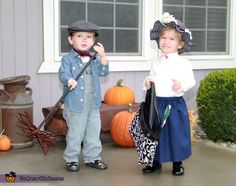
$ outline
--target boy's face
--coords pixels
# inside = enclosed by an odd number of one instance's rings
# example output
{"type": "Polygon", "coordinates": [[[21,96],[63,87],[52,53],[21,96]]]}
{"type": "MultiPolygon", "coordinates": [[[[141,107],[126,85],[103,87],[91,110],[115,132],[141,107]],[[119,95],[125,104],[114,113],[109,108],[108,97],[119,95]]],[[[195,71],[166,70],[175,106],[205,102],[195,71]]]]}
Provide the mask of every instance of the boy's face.
{"type": "Polygon", "coordinates": [[[73,36],[69,36],[68,39],[69,43],[72,45],[75,50],[83,51],[87,51],[88,50],[92,47],[95,41],[95,33],[87,32],[76,32],[71,35],[73,36]]]}
{"type": "Polygon", "coordinates": [[[182,48],[184,43],[181,41],[181,37],[180,33],[179,33],[174,29],[170,29],[163,31],[160,36],[159,44],[160,50],[164,53],[174,53],[178,51],[178,49],[182,48]]]}

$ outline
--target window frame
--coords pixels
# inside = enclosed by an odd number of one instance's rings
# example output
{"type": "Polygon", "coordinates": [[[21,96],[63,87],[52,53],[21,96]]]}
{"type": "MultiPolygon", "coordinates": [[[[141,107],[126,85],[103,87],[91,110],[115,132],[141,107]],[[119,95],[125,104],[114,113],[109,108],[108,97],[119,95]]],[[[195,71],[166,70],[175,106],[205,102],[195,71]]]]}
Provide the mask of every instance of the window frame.
{"type": "MultiPolygon", "coordinates": [[[[154,22],[161,17],[162,13],[162,8],[163,0],[149,0],[147,1],[143,0],[142,19],[143,24],[141,34],[142,32],[142,44],[141,48],[142,54],[141,56],[108,56],[110,67],[110,71],[148,71],[150,68],[150,63],[158,57],[157,47],[155,42],[150,41],[149,34],[154,22]]],[[[58,56],[59,52],[59,43],[58,36],[59,32],[57,31],[59,28],[59,13],[58,8],[59,0],[43,0],[43,17],[44,51],[44,60],[38,69],[38,73],[57,73],[60,66],[61,56],[58,56]]],[[[231,6],[229,10],[230,17],[229,22],[230,28],[229,35],[230,39],[229,48],[229,55],[183,55],[191,61],[193,69],[213,69],[232,68],[236,68],[236,53],[232,52],[236,50],[236,37],[234,33],[236,32],[236,24],[233,19],[236,15],[236,11],[234,11],[236,7],[236,2],[231,0],[231,6]]]]}

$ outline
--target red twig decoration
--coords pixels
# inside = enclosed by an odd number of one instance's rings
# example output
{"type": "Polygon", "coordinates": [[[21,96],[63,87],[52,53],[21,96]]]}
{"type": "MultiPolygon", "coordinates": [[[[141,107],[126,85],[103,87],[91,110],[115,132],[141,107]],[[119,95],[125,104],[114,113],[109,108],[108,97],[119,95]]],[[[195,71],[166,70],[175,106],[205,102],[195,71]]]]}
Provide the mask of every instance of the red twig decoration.
{"type": "Polygon", "coordinates": [[[59,134],[51,133],[50,133],[46,131],[42,131],[38,130],[38,128],[34,125],[32,120],[29,114],[28,113],[22,114],[23,113],[18,113],[18,119],[20,122],[20,124],[18,126],[22,128],[25,132],[25,134],[28,138],[29,137],[31,136],[36,138],[40,145],[44,153],[44,155],[46,155],[50,146],[54,146],[56,142],[56,141],[60,135],[59,134]]]}

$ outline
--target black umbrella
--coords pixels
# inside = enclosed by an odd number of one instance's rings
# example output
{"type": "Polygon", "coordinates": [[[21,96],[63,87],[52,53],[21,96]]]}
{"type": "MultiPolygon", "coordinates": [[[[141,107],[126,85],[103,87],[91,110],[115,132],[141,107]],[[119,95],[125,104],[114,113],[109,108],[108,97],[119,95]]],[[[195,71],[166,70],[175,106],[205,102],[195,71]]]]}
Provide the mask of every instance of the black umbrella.
{"type": "Polygon", "coordinates": [[[138,154],[138,160],[139,164],[146,164],[150,166],[152,166],[155,154],[156,148],[158,144],[158,140],[161,132],[162,127],[163,128],[170,113],[171,107],[169,104],[167,108],[166,108],[163,116],[161,119],[157,106],[155,88],[154,84],[152,82],[151,84],[151,88],[147,90],[146,95],[145,101],[141,103],[131,124],[129,130],[133,139],[134,140],[136,149],[138,154]],[[153,119],[154,118],[154,116],[156,118],[154,123],[153,119]]]}

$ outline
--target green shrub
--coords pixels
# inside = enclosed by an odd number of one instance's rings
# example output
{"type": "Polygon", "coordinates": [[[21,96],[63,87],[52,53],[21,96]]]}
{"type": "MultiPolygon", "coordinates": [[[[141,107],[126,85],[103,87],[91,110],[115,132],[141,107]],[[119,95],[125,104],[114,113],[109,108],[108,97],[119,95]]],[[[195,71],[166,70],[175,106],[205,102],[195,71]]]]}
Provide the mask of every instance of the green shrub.
{"type": "Polygon", "coordinates": [[[224,70],[210,72],[203,80],[201,80],[197,95],[198,115],[199,115],[200,125],[208,137],[210,139],[214,141],[236,142],[236,69],[228,69],[224,70]]]}

